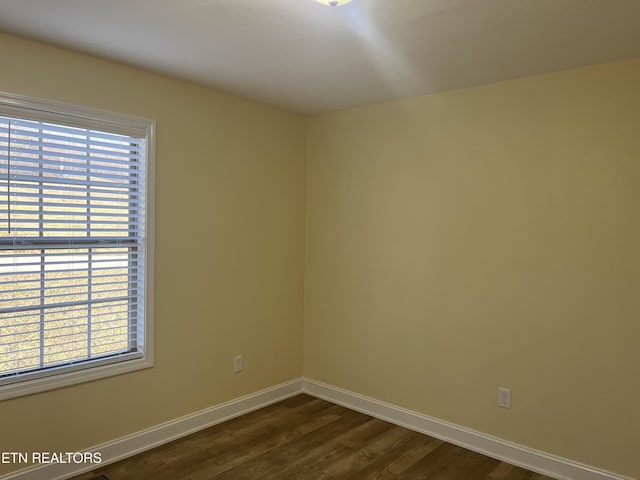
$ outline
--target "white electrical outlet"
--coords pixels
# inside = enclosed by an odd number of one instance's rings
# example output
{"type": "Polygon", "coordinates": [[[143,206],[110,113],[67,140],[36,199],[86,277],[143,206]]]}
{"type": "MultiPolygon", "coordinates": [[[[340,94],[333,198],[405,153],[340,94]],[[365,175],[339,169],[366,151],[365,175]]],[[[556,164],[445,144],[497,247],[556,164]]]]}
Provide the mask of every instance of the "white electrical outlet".
{"type": "Polygon", "coordinates": [[[511,390],[506,388],[499,387],[498,392],[498,406],[503,408],[510,409],[511,407],[511,390]]]}
{"type": "Polygon", "coordinates": [[[238,355],[234,357],[234,373],[238,373],[242,372],[243,368],[243,355],[238,355]]]}

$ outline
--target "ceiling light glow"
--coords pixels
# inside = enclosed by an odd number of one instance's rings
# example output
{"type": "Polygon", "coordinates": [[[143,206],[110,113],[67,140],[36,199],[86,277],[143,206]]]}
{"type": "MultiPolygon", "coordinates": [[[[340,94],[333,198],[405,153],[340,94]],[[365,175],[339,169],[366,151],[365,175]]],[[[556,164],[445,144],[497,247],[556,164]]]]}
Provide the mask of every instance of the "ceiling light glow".
{"type": "Polygon", "coordinates": [[[317,2],[327,6],[333,6],[331,7],[340,6],[348,3],[352,0],[316,0],[317,2]]]}

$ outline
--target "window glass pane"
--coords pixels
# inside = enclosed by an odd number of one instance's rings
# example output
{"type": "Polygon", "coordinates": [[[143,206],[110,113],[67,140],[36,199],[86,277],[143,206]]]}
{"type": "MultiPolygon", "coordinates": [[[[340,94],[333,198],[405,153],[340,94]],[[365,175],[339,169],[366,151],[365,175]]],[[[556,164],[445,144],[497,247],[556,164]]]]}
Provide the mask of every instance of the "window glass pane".
{"type": "Polygon", "coordinates": [[[145,250],[144,199],[146,195],[145,139],[104,131],[79,128],[77,117],[70,125],[56,124],[18,117],[0,116],[0,380],[4,376],[35,371],[140,350],[142,331],[138,328],[144,300],[143,266],[145,250]]]}

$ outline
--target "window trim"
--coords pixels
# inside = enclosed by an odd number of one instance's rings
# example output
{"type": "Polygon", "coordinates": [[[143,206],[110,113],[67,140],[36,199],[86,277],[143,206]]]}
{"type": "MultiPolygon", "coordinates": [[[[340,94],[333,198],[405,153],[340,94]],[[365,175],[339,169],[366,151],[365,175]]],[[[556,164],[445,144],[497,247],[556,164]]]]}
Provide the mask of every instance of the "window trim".
{"type": "Polygon", "coordinates": [[[42,373],[0,386],[0,401],[8,399],[56,389],[153,367],[154,362],[154,294],[155,208],[155,121],[143,118],[50,100],[3,92],[0,92],[0,114],[79,127],[101,129],[108,128],[110,132],[128,135],[139,135],[143,133],[146,139],[146,165],[145,252],[144,311],[142,343],[142,352],[131,353],[110,357],[105,357],[51,368],[42,373]]]}

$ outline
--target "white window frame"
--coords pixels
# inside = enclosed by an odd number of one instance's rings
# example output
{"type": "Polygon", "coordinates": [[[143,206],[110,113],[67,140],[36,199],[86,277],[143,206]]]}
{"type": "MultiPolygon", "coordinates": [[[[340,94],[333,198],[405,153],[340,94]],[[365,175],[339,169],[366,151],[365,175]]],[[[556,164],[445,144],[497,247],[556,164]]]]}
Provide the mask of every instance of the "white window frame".
{"type": "Polygon", "coordinates": [[[10,116],[45,122],[54,122],[76,127],[95,129],[108,129],[112,132],[130,134],[144,132],[146,140],[145,270],[144,275],[144,318],[138,320],[144,329],[139,337],[140,352],[106,361],[102,359],[85,361],[76,365],[72,364],[64,365],[33,374],[15,375],[16,381],[0,385],[0,401],[7,399],[60,388],[152,367],[154,362],[154,237],[155,171],[155,121],[138,117],[49,100],[30,97],[10,93],[0,92],[0,115],[10,116]]]}

